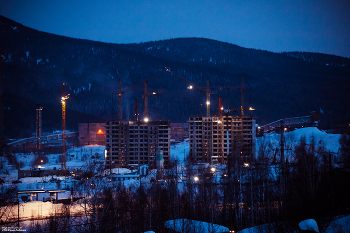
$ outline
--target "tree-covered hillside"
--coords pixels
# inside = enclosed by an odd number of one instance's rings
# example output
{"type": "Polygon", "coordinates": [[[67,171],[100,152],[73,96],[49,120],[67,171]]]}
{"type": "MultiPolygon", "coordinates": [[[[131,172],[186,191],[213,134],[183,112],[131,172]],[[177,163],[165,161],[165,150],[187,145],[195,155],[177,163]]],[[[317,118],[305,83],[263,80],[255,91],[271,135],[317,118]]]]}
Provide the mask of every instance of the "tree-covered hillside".
{"type": "MultiPolygon", "coordinates": [[[[246,104],[254,107],[258,124],[264,124],[285,117],[306,115],[311,111],[321,111],[321,125],[327,127],[340,121],[349,121],[350,112],[350,69],[350,59],[324,54],[295,52],[291,53],[275,53],[259,50],[243,48],[232,44],[201,38],[182,38],[136,44],[112,44],[64,37],[34,30],[1,16],[0,21],[0,52],[4,60],[4,75],[5,89],[4,98],[5,132],[10,137],[24,137],[35,131],[35,105],[39,103],[43,105],[43,130],[48,131],[61,128],[61,106],[60,99],[62,83],[65,82],[71,97],[67,102],[67,129],[76,130],[79,122],[102,122],[117,116],[117,96],[111,94],[118,91],[118,80],[121,79],[123,91],[161,72],[161,77],[148,82],[148,91],[163,90],[161,94],[149,97],[149,114],[151,119],[168,119],[172,122],[185,122],[191,115],[202,115],[206,113],[205,94],[197,90],[188,90],[186,83],[164,71],[165,66],[175,73],[200,86],[205,86],[208,78],[211,86],[216,87],[211,90],[211,114],[216,114],[219,96],[222,96],[224,107],[236,108],[240,107],[240,90],[242,73],[245,77],[246,95],[246,104]],[[226,91],[217,87],[237,87],[226,91]]],[[[142,98],[143,84],[123,94],[123,119],[133,119],[136,98],[138,101],[140,116],[143,117],[143,103],[142,98]]]]}

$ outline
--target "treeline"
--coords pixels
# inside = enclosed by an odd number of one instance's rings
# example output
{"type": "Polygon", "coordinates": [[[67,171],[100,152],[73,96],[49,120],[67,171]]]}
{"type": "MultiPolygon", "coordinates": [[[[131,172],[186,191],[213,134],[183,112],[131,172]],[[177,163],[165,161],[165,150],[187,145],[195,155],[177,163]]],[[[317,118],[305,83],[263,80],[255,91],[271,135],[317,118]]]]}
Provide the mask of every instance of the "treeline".
{"type": "MultiPolygon", "coordinates": [[[[64,206],[58,217],[53,214],[44,224],[34,222],[29,232],[142,232],[150,230],[157,232],[175,232],[165,227],[166,220],[183,219],[197,220],[210,223],[222,225],[236,232],[242,229],[257,226],[258,232],[293,232],[298,231],[298,223],[303,220],[312,218],[316,220],[321,230],[326,229],[331,220],[350,214],[350,190],[346,187],[350,187],[350,135],[343,135],[340,140],[341,144],[340,154],[335,158],[313,139],[309,141],[302,137],[293,151],[293,156],[288,157],[283,164],[271,155],[261,153],[253,162],[240,164],[238,149],[234,150],[234,158],[231,165],[218,174],[208,168],[201,168],[188,164],[187,169],[187,181],[182,183],[176,183],[178,172],[175,166],[169,169],[165,178],[168,182],[146,182],[134,189],[131,185],[128,189],[121,183],[115,183],[111,186],[104,185],[94,178],[84,180],[80,185],[74,188],[75,192],[85,194],[85,198],[79,202],[82,210],[77,217],[71,215],[68,206],[64,206]],[[198,177],[197,182],[192,177],[198,177]]],[[[189,232],[194,230],[185,224],[181,232],[189,232]]]]}

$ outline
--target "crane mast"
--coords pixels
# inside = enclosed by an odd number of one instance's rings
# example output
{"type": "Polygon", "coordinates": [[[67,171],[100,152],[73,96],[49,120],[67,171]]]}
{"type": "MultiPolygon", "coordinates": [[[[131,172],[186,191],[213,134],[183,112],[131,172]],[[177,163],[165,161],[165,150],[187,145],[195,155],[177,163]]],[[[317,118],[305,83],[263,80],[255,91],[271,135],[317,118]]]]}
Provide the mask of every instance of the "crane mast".
{"type": "Polygon", "coordinates": [[[42,127],[42,121],[41,112],[43,108],[40,104],[38,104],[36,109],[37,113],[36,129],[37,145],[37,151],[38,155],[40,150],[41,150],[41,146],[42,142],[41,143],[42,127]]]}
{"type": "MultiPolygon", "coordinates": [[[[210,93],[210,88],[211,88],[209,84],[209,79],[207,79],[207,83],[206,87],[201,87],[194,84],[189,81],[183,77],[169,70],[169,68],[165,67],[164,70],[172,74],[186,83],[190,85],[188,88],[189,89],[193,89],[193,88],[197,89],[201,92],[205,93],[206,95],[206,116],[209,117],[210,115],[210,94],[214,94],[212,93],[210,93]]],[[[221,86],[220,89],[222,89],[221,86]]]]}
{"type": "Polygon", "coordinates": [[[245,104],[245,94],[244,79],[244,74],[242,74],[242,82],[240,90],[241,88],[241,116],[244,116],[245,104]]]}
{"type": "Polygon", "coordinates": [[[153,92],[148,92],[147,84],[149,80],[146,80],[144,83],[144,91],[142,97],[144,100],[144,120],[146,123],[149,119],[148,110],[148,96],[158,94],[163,92],[164,91],[160,90],[153,92]]]}
{"type": "Polygon", "coordinates": [[[65,137],[66,119],[66,114],[65,110],[66,106],[66,101],[70,96],[70,94],[66,95],[65,94],[65,83],[63,83],[62,90],[62,95],[61,99],[62,107],[62,153],[61,170],[61,176],[63,173],[66,174],[66,161],[65,154],[66,150],[65,137]]]}
{"type": "Polygon", "coordinates": [[[207,117],[211,116],[210,115],[210,94],[211,94],[210,92],[209,79],[207,79],[206,93],[206,97],[207,113],[207,117]]]}
{"type": "MultiPolygon", "coordinates": [[[[120,167],[125,164],[123,164],[123,151],[121,147],[122,143],[122,95],[127,92],[141,85],[144,81],[135,85],[134,85],[123,91],[122,92],[121,79],[119,79],[118,84],[118,91],[117,93],[113,92],[113,94],[117,94],[118,96],[118,167],[120,167]]],[[[150,78],[145,82],[147,82],[160,76],[162,74],[160,73],[150,78]]],[[[110,170],[112,166],[111,162],[113,161],[110,161],[110,170]]],[[[137,118],[138,120],[138,115],[137,118]]]]}
{"type": "Polygon", "coordinates": [[[139,113],[138,115],[138,109],[137,100],[135,97],[135,114],[136,122],[137,124],[139,120],[138,117],[139,113]]]}
{"type": "Polygon", "coordinates": [[[144,84],[144,93],[142,97],[144,98],[144,120],[147,122],[149,118],[148,117],[148,94],[147,85],[147,81],[145,81],[144,84]]]}
{"type": "MultiPolygon", "coordinates": [[[[218,159],[221,164],[223,161],[223,123],[224,125],[222,116],[223,108],[221,100],[221,95],[219,98],[219,120],[218,124],[219,130],[219,159],[218,159]]],[[[228,125],[227,126],[228,128],[228,125]]]]}

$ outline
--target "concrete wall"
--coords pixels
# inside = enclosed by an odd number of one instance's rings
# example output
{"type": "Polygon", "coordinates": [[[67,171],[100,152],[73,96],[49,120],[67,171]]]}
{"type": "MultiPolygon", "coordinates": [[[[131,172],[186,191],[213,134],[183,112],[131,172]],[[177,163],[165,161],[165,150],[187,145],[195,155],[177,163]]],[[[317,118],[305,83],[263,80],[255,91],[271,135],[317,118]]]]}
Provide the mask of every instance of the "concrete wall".
{"type": "Polygon", "coordinates": [[[176,141],[184,141],[185,138],[189,138],[189,123],[170,123],[170,128],[171,130],[170,134],[170,138],[175,140],[176,141]]]}
{"type": "Polygon", "coordinates": [[[80,145],[93,145],[97,144],[98,145],[105,145],[105,130],[104,123],[79,123],[79,141],[80,145]]]}

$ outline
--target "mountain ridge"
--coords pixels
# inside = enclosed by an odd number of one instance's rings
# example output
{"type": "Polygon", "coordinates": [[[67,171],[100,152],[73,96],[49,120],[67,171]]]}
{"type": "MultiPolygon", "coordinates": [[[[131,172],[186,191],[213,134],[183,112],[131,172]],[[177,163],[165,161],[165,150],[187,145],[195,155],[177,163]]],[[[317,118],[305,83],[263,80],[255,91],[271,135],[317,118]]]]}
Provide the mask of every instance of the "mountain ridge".
{"type": "MultiPolygon", "coordinates": [[[[27,132],[35,132],[35,110],[22,104],[10,104],[16,96],[44,105],[56,106],[56,110],[50,115],[50,119],[43,119],[43,130],[53,130],[60,121],[60,98],[62,82],[67,83],[67,92],[72,96],[67,102],[67,127],[76,130],[80,119],[75,119],[78,113],[84,114],[84,121],[89,121],[89,117],[102,122],[116,116],[116,95],[112,98],[112,94],[117,88],[118,79],[122,80],[122,90],[126,89],[161,72],[163,76],[149,83],[149,90],[163,89],[165,93],[149,98],[149,112],[152,119],[168,119],[174,122],[185,122],[189,116],[205,114],[205,95],[197,91],[188,91],[185,84],[177,78],[164,71],[164,67],[168,67],[175,73],[200,86],[205,86],[208,78],[211,86],[240,86],[242,74],[245,74],[245,84],[248,88],[246,92],[246,103],[254,105],[258,123],[262,124],[285,117],[305,115],[309,112],[322,109],[325,127],[340,121],[347,121],[350,114],[343,106],[349,106],[350,80],[350,59],[334,55],[326,55],[317,53],[297,52],[275,53],[263,50],[247,49],[234,44],[203,38],[183,38],[128,44],[117,44],[65,37],[32,29],[1,16],[0,51],[4,56],[5,102],[5,119],[11,124],[17,124],[12,113],[21,111],[29,114],[27,118],[28,126],[27,132]],[[70,111],[73,115],[68,118],[70,111]]],[[[238,89],[228,91],[213,89],[211,115],[215,114],[219,96],[222,96],[224,106],[236,107],[240,106],[240,93],[238,89]]],[[[139,99],[139,108],[142,116],[143,104],[141,98],[143,88],[140,86],[123,95],[123,119],[131,119],[134,114],[135,98],[139,99]]],[[[5,132],[11,136],[10,130],[5,124],[5,132]]]]}

